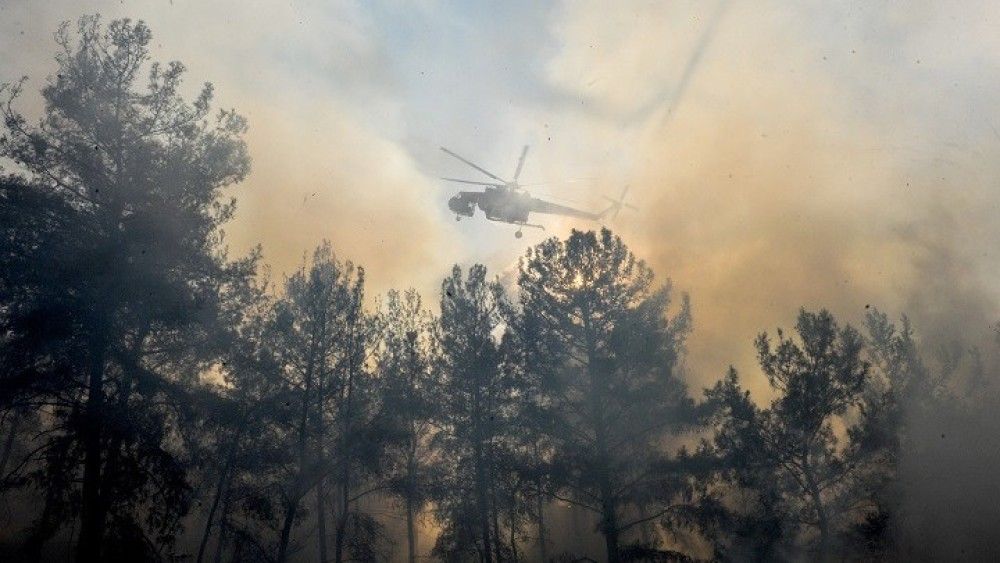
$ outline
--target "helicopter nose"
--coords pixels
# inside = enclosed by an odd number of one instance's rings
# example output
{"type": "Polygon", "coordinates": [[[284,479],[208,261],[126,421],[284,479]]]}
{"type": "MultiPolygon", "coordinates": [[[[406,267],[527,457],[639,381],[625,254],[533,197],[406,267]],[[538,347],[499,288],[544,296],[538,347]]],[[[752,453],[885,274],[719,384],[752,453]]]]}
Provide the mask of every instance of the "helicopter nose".
{"type": "Polygon", "coordinates": [[[472,216],[472,210],[470,204],[460,197],[456,195],[449,199],[448,206],[450,210],[458,215],[472,216]]]}

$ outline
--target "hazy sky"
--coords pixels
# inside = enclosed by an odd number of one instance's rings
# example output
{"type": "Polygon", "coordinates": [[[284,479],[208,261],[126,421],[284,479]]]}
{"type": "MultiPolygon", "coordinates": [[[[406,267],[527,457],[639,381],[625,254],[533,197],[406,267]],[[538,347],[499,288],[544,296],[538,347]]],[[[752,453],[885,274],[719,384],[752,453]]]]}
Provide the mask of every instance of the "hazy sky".
{"type": "Polygon", "coordinates": [[[456,223],[445,205],[455,188],[436,177],[474,174],[436,149],[443,144],[504,176],[512,173],[521,145],[532,145],[522,181],[554,183],[536,189],[589,210],[630,184],[630,201],[641,208],[609,223],[658,274],[692,296],[695,320],[690,362],[696,383],[717,379],[730,362],[752,374],[751,338],[759,330],[792,323],[799,306],[825,306],[855,322],[869,303],[897,315],[909,311],[926,334],[983,331],[998,319],[1000,213],[1000,33],[1000,4],[991,1],[789,2],[762,0],[647,2],[418,2],[122,0],[0,0],[0,52],[17,55],[0,59],[0,81],[30,75],[23,108],[37,107],[37,90],[52,71],[53,33],[59,22],[87,13],[144,19],[152,28],[154,57],[185,62],[192,94],[204,80],[215,83],[218,102],[249,117],[253,173],[234,192],[241,200],[237,219],[226,230],[236,252],[260,242],[276,274],[290,270],[323,238],[331,239],[339,255],[365,264],[375,291],[408,284],[432,293],[451,264],[481,261],[508,278],[527,244],[589,223],[542,218],[548,230],[515,241],[512,228],[475,219],[456,223]]]}

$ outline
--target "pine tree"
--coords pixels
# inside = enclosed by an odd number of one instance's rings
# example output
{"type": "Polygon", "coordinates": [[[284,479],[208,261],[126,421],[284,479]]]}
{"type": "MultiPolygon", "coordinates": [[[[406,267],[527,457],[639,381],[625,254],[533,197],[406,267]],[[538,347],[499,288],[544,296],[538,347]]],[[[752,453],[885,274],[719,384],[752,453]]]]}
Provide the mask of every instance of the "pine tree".
{"type": "Polygon", "coordinates": [[[669,317],[670,286],[654,287],[651,269],[634,257],[621,240],[605,229],[599,233],[574,231],[566,241],[553,238],[530,250],[521,263],[519,285],[525,325],[532,333],[523,339],[531,345],[527,358],[529,369],[536,371],[549,421],[546,431],[554,449],[555,496],[596,513],[605,540],[607,561],[614,563],[623,560],[623,535],[672,511],[668,480],[655,478],[656,467],[665,460],[660,448],[664,437],[695,422],[693,404],[677,374],[691,317],[686,297],[676,315],[669,317]],[[651,513],[641,509],[655,504],[651,513]]]}
{"type": "Polygon", "coordinates": [[[497,281],[488,281],[485,266],[473,265],[465,277],[457,265],[443,283],[441,301],[442,423],[445,433],[442,442],[446,457],[454,460],[443,493],[437,501],[445,515],[445,529],[435,545],[435,553],[448,560],[460,560],[471,555],[488,563],[502,559],[504,550],[499,520],[500,509],[498,492],[505,431],[510,425],[513,380],[502,369],[501,339],[512,310],[502,287],[497,281]]]}
{"type": "Polygon", "coordinates": [[[315,493],[319,545],[321,556],[325,558],[327,534],[325,519],[327,512],[326,486],[328,478],[339,481],[346,490],[342,491],[337,524],[337,551],[342,551],[352,463],[347,449],[351,446],[357,413],[363,406],[355,393],[361,382],[363,357],[366,352],[362,308],[364,272],[349,262],[345,263],[336,260],[328,243],[324,243],[314,251],[311,262],[289,277],[285,284],[283,297],[275,304],[272,347],[280,367],[280,376],[287,387],[293,415],[286,440],[288,459],[286,478],[282,490],[284,512],[282,519],[277,560],[283,562],[287,558],[294,528],[307,495],[315,493]],[[335,464],[338,469],[335,476],[329,467],[335,464]]]}
{"type": "Polygon", "coordinates": [[[378,371],[382,388],[382,418],[388,431],[387,442],[390,488],[403,501],[406,520],[408,562],[413,563],[417,560],[417,523],[421,511],[430,500],[433,487],[441,467],[436,445],[439,425],[438,398],[441,391],[439,349],[436,320],[423,306],[419,294],[412,289],[402,293],[390,290],[382,314],[382,334],[378,371]]]}
{"type": "Polygon", "coordinates": [[[45,508],[28,535],[29,549],[35,551],[74,514],[79,514],[78,561],[141,557],[155,546],[169,546],[188,507],[189,494],[180,429],[188,416],[188,383],[219,353],[215,346],[222,290],[252,272],[253,259],[231,264],[225,256],[219,226],[232,216],[233,203],[220,202],[221,189],[245,178],[250,164],[242,138],[246,122],[230,110],[210,118],[211,85],[189,104],[178,93],[184,68],[180,63],[149,64],[150,31],[144,23],[118,19],[103,28],[96,17],[83,17],[73,35],[65,25],[58,32],[57,74],[42,90],[46,110],[38,124],[31,124],[12,107],[23,83],[6,86],[10,97],[2,111],[7,132],[0,144],[0,156],[8,158],[27,176],[28,185],[19,188],[46,202],[57,227],[23,234],[32,268],[0,282],[22,297],[4,321],[16,329],[3,354],[19,353],[16,395],[46,411],[50,428],[36,449],[35,484],[45,491],[45,508]],[[144,71],[148,78],[144,90],[138,83],[144,71]]]}
{"type": "Polygon", "coordinates": [[[840,328],[829,311],[810,313],[802,310],[795,327],[800,343],[788,338],[779,329],[777,344],[764,332],[755,341],[761,367],[777,395],[766,410],[756,407],[740,387],[735,371],[708,392],[710,400],[716,401],[725,408],[713,442],[719,454],[730,462],[740,483],[755,485],[763,497],[780,501],[780,512],[796,527],[815,533],[818,558],[825,559],[833,556],[834,538],[854,500],[850,493],[857,468],[848,458],[834,430],[835,422],[851,427],[843,416],[860,402],[870,367],[863,357],[864,342],[860,334],[850,326],[840,328]]]}

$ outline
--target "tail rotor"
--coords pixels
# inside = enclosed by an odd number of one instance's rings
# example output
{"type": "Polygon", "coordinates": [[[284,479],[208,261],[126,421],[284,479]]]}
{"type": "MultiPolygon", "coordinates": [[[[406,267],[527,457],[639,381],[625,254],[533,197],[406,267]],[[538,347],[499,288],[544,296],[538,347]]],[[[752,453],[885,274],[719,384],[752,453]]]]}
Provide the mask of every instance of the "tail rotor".
{"type": "Polygon", "coordinates": [[[622,208],[627,208],[631,210],[638,211],[638,208],[625,202],[625,198],[629,192],[630,186],[626,185],[618,199],[616,199],[606,196],[601,196],[612,204],[601,213],[601,218],[609,217],[613,219],[617,217],[622,208]]]}

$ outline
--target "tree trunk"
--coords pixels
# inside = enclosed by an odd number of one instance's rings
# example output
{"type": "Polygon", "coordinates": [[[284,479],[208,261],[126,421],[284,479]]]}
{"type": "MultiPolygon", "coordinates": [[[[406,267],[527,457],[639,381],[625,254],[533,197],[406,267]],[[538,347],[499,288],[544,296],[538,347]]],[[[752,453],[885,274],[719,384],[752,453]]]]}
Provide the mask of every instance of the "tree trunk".
{"type": "Polygon", "coordinates": [[[477,381],[473,380],[474,390],[473,389],[472,421],[474,433],[474,446],[475,478],[477,509],[483,544],[483,559],[485,563],[492,563],[493,555],[490,537],[490,527],[487,478],[483,449],[482,423],[479,410],[481,406],[480,391],[477,381]]]}
{"type": "MultiPolygon", "coordinates": [[[[350,408],[352,391],[350,382],[347,393],[347,407],[345,416],[345,422],[342,430],[341,451],[343,468],[341,474],[341,496],[336,533],[335,552],[335,563],[343,563],[347,525],[350,512],[351,468],[351,457],[348,451],[347,437],[349,433],[350,423],[346,421],[350,416],[350,408]]],[[[349,377],[349,382],[354,378],[349,377]]]]}
{"type": "Polygon", "coordinates": [[[338,515],[338,520],[336,532],[335,553],[335,563],[343,563],[346,531],[349,514],[349,485],[348,478],[346,475],[342,484],[340,513],[338,515]]]}
{"type": "Polygon", "coordinates": [[[416,545],[415,512],[414,499],[416,494],[414,461],[411,454],[409,462],[408,460],[407,479],[406,514],[408,553],[408,563],[416,563],[416,545]]]}
{"type": "Polygon", "coordinates": [[[408,550],[408,563],[415,563],[416,559],[416,533],[415,529],[413,504],[412,500],[408,498],[407,500],[406,515],[408,550]]]}
{"type": "Polygon", "coordinates": [[[601,529],[606,545],[606,559],[608,563],[617,563],[621,561],[619,542],[619,533],[617,517],[617,503],[614,497],[611,481],[610,453],[608,449],[607,430],[605,423],[604,389],[600,375],[597,371],[598,357],[591,325],[589,308],[584,307],[583,316],[584,329],[586,337],[587,368],[590,390],[590,422],[595,435],[596,463],[594,467],[601,497],[601,529]]]}
{"type": "MultiPolygon", "coordinates": [[[[290,538],[291,532],[300,502],[304,494],[301,490],[304,483],[305,462],[307,410],[308,399],[303,398],[303,411],[301,416],[299,432],[299,461],[298,474],[292,490],[287,500],[286,510],[279,543],[277,563],[284,563],[290,538]]],[[[306,391],[308,396],[309,385],[307,382],[306,391]]]]}
{"type": "Polygon", "coordinates": [[[590,420],[595,436],[596,462],[595,471],[601,496],[601,529],[605,539],[606,549],[606,559],[608,563],[617,563],[621,561],[617,512],[617,503],[613,493],[611,467],[611,456],[608,448],[607,429],[605,422],[605,391],[600,374],[597,370],[598,356],[591,324],[591,313],[585,305],[583,313],[583,321],[586,338],[587,368],[590,390],[590,420]]]}
{"type": "Polygon", "coordinates": [[[519,559],[516,537],[516,528],[515,524],[517,504],[516,501],[516,494],[512,494],[509,516],[510,527],[509,536],[509,544],[511,552],[511,561],[517,563],[519,559]]]}
{"type": "Polygon", "coordinates": [[[319,563],[326,563],[328,559],[328,537],[326,525],[326,506],[325,483],[326,470],[325,441],[325,422],[324,417],[326,404],[325,387],[325,376],[327,372],[323,359],[327,340],[327,318],[325,308],[321,316],[319,343],[323,343],[324,350],[316,348],[318,357],[317,362],[319,366],[316,381],[316,441],[317,461],[316,466],[320,472],[316,485],[316,497],[318,548],[319,563]]]}
{"type": "Polygon", "coordinates": [[[42,548],[59,530],[60,524],[54,515],[57,511],[53,507],[54,500],[47,494],[42,514],[37,521],[33,523],[25,535],[26,536],[21,547],[24,561],[30,563],[38,563],[42,561],[42,548]]]}
{"type": "Polygon", "coordinates": [[[318,337],[313,333],[311,337],[304,376],[302,403],[298,428],[298,463],[297,474],[290,494],[287,499],[286,513],[281,532],[277,563],[284,563],[295,517],[301,501],[304,496],[308,494],[308,490],[303,490],[305,483],[306,455],[309,411],[313,385],[313,378],[318,348],[318,337]]]}
{"type": "MultiPolygon", "coordinates": [[[[237,438],[233,443],[230,453],[230,462],[227,467],[229,473],[223,487],[219,490],[222,492],[221,505],[221,513],[218,519],[218,526],[219,530],[213,559],[214,563],[222,563],[224,549],[227,541],[229,523],[228,519],[231,508],[232,498],[232,483],[236,454],[239,450],[240,438],[246,425],[244,424],[238,429],[237,438]]],[[[206,526],[206,531],[210,530],[211,516],[209,522],[206,526]]],[[[235,555],[231,561],[240,561],[235,555]]]]}
{"type": "Polygon", "coordinates": [[[317,465],[321,473],[316,484],[316,497],[318,548],[319,562],[326,563],[328,558],[326,518],[325,475],[326,467],[325,463],[324,446],[325,441],[324,408],[325,402],[323,380],[323,371],[321,368],[317,383],[317,429],[316,446],[319,458],[317,465]]]}
{"type": "Polygon", "coordinates": [[[536,484],[536,496],[537,524],[540,562],[545,563],[547,559],[544,514],[544,499],[542,491],[541,479],[539,478],[536,484]]]}
{"type": "Polygon", "coordinates": [[[83,431],[84,458],[84,469],[82,489],[81,531],[77,546],[76,558],[78,563],[99,563],[101,559],[101,550],[105,527],[106,513],[101,497],[102,454],[101,450],[102,432],[102,413],[104,406],[104,376],[106,345],[100,338],[95,338],[90,347],[90,362],[87,400],[83,431]]]}
{"type": "Polygon", "coordinates": [[[815,480],[808,458],[807,453],[803,462],[804,475],[810,501],[816,514],[818,526],[820,534],[819,551],[819,561],[828,561],[830,556],[830,535],[828,515],[822,501],[821,493],[815,480]]]}
{"type": "Polygon", "coordinates": [[[277,561],[279,563],[283,563],[286,559],[287,548],[290,540],[291,531],[297,511],[299,502],[298,498],[288,500],[281,533],[280,538],[277,561]]]}
{"type": "Polygon", "coordinates": [[[341,506],[338,523],[335,550],[335,563],[343,563],[346,529],[349,516],[350,504],[352,457],[349,446],[351,434],[353,427],[353,386],[356,367],[357,343],[358,336],[356,332],[357,312],[353,312],[349,320],[351,328],[348,352],[347,370],[340,441],[340,451],[342,467],[341,484],[342,491],[341,506]]]}
{"type": "Polygon", "coordinates": [[[117,487],[122,477],[122,445],[127,429],[120,428],[121,421],[128,411],[128,404],[139,369],[139,360],[147,329],[141,330],[135,343],[126,354],[117,358],[120,367],[122,371],[119,381],[117,400],[114,406],[106,396],[101,408],[106,412],[102,414],[102,432],[104,443],[102,447],[104,454],[103,469],[100,479],[98,498],[101,529],[100,539],[103,543],[104,530],[108,513],[119,491],[117,487]],[[103,424],[109,413],[119,424],[107,425],[103,424]]]}
{"type": "Polygon", "coordinates": [[[211,531],[214,523],[214,515],[220,503],[223,488],[225,485],[225,475],[223,474],[219,478],[211,506],[207,516],[205,525],[199,547],[196,559],[196,563],[202,563],[207,545],[211,535],[211,531]]]}
{"type": "Polygon", "coordinates": [[[211,506],[206,521],[196,560],[197,563],[202,563],[204,557],[204,553],[211,535],[215,514],[220,504],[224,492],[228,487],[231,474],[240,440],[241,431],[238,431],[233,443],[231,444],[229,453],[226,462],[219,477],[211,506]]]}
{"type": "MultiPolygon", "coordinates": [[[[415,524],[416,477],[417,463],[417,453],[419,442],[419,433],[412,417],[409,418],[409,439],[407,455],[406,514],[408,557],[408,563],[416,563],[416,555],[417,543],[415,524]]],[[[417,394],[416,387],[417,366],[415,340],[416,333],[408,333],[407,347],[409,352],[408,387],[411,394],[417,394]]]]}
{"type": "MultiPolygon", "coordinates": [[[[500,510],[496,491],[495,480],[491,479],[490,484],[491,515],[493,531],[493,541],[495,552],[495,557],[498,562],[503,560],[502,547],[503,540],[500,532],[499,519],[499,514],[500,510]]],[[[489,459],[493,459],[492,455],[489,459]]]]}
{"type": "Polygon", "coordinates": [[[321,476],[317,483],[316,491],[317,529],[318,538],[319,558],[320,563],[326,563],[328,556],[326,520],[326,502],[325,495],[324,478],[321,476]]]}
{"type": "Polygon", "coordinates": [[[607,557],[607,563],[620,563],[619,533],[617,517],[617,509],[615,501],[612,496],[610,486],[605,478],[601,485],[602,507],[602,532],[605,538],[607,557]]]}
{"type": "MultiPolygon", "coordinates": [[[[231,506],[231,488],[227,487],[224,496],[222,503],[222,512],[219,519],[219,531],[213,563],[221,563],[222,561],[224,548],[227,540],[228,532],[228,517],[231,506]]],[[[235,547],[237,554],[242,542],[235,542],[238,544],[235,547]]],[[[239,561],[238,555],[234,555],[231,561],[239,561]]]]}
{"type": "Polygon", "coordinates": [[[22,417],[15,411],[12,415],[12,419],[9,432],[5,441],[2,456],[0,459],[0,479],[3,479],[6,475],[6,470],[20,424],[22,417]]]}
{"type": "MultiPolygon", "coordinates": [[[[242,550],[244,545],[244,541],[235,541],[234,544],[231,557],[231,561],[237,563],[242,561],[242,550]]],[[[216,563],[221,563],[221,549],[217,555],[217,559],[216,563]]]]}

